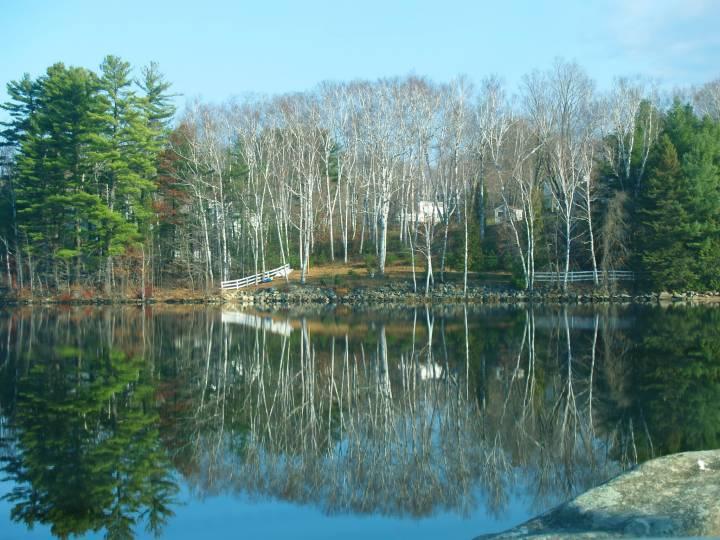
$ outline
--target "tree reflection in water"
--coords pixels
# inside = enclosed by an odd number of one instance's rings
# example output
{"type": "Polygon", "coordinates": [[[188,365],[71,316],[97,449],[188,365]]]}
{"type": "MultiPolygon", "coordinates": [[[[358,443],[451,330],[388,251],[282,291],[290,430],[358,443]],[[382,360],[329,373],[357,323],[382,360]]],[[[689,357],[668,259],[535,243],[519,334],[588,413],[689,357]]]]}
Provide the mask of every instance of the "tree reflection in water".
{"type": "Polygon", "coordinates": [[[177,487],[169,472],[169,460],[159,437],[158,416],[150,367],[141,357],[130,356],[113,346],[114,320],[102,320],[89,322],[31,314],[28,319],[8,320],[8,340],[17,339],[15,346],[5,351],[7,355],[3,370],[2,408],[10,428],[3,438],[3,472],[15,485],[5,498],[13,503],[11,519],[24,522],[31,528],[36,524],[49,524],[54,535],[64,538],[103,529],[110,538],[130,538],[140,521],[151,533],[158,533],[172,513],[171,507],[177,487]]]}
{"type": "Polygon", "coordinates": [[[337,312],[322,310],[272,316],[281,324],[255,324],[267,315],[221,317],[217,310],[194,309],[151,311],[134,308],[60,312],[43,310],[15,311],[3,321],[0,377],[5,474],[14,482],[12,518],[29,524],[48,523],[59,537],[102,528],[112,536],[130,536],[140,522],[157,533],[171,514],[178,473],[201,497],[229,491],[319,506],[329,513],[363,513],[421,517],[442,509],[468,514],[481,504],[500,515],[518,492],[533,498],[537,512],[601,482],[623,468],[661,453],[717,446],[720,422],[720,310],[701,308],[486,308],[469,310],[461,307],[382,312],[337,312]]]}

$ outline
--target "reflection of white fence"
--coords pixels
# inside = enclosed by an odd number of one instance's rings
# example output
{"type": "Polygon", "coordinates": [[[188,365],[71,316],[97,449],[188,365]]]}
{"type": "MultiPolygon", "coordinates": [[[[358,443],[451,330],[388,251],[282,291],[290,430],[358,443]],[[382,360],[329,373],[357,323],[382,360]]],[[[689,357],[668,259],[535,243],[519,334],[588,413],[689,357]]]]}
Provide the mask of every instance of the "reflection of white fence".
{"type": "Polygon", "coordinates": [[[238,312],[223,311],[221,318],[222,322],[226,324],[238,324],[249,327],[266,331],[285,336],[289,336],[293,329],[289,321],[279,321],[275,320],[270,317],[261,317],[256,315],[238,312]]]}
{"type": "MultiPolygon", "coordinates": [[[[597,276],[599,281],[635,280],[635,272],[622,270],[612,270],[606,272],[598,271],[597,276]]],[[[564,282],[565,272],[535,272],[534,277],[534,282],[564,282]]],[[[570,271],[568,274],[568,282],[576,282],[595,281],[595,271],[570,271]]]]}
{"type": "Polygon", "coordinates": [[[221,281],[221,289],[225,290],[232,289],[237,289],[270,281],[275,277],[286,276],[293,272],[288,263],[283,266],[267,271],[243,278],[235,280],[221,281]]]}

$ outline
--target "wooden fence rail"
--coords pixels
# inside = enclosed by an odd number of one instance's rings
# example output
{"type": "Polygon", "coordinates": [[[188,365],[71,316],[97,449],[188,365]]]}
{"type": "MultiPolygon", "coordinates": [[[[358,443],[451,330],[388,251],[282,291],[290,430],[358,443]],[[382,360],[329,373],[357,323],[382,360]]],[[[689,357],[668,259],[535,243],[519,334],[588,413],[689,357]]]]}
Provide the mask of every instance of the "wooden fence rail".
{"type": "Polygon", "coordinates": [[[289,264],[282,265],[284,266],[239,279],[224,281],[221,282],[221,289],[225,290],[236,289],[259,284],[270,280],[275,277],[289,275],[292,271],[289,264]]]}
{"type": "MultiPolygon", "coordinates": [[[[597,277],[599,281],[635,280],[635,272],[623,270],[612,270],[607,272],[597,271],[597,277]]],[[[565,272],[535,272],[534,277],[534,282],[564,282],[565,272]]],[[[568,273],[568,282],[577,282],[594,281],[595,277],[595,272],[591,271],[572,271],[568,273]]]]}

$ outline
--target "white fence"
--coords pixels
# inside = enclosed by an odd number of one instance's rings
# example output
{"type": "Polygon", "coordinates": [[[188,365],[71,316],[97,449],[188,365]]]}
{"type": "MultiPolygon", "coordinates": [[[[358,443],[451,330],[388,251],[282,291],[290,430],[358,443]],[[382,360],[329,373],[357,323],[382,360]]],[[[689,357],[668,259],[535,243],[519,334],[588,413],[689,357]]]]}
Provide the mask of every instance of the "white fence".
{"type": "MultiPolygon", "coordinates": [[[[597,279],[602,282],[606,281],[635,280],[635,272],[623,270],[612,270],[607,272],[597,271],[597,279]]],[[[534,282],[555,282],[560,283],[564,282],[565,272],[535,272],[534,277],[534,282]]],[[[567,280],[569,283],[594,281],[595,277],[595,272],[591,271],[569,271],[567,280]]]]}
{"type": "Polygon", "coordinates": [[[288,263],[283,266],[240,279],[224,281],[221,282],[221,289],[226,290],[243,288],[251,285],[255,285],[272,280],[273,277],[286,276],[293,272],[288,263]]]}

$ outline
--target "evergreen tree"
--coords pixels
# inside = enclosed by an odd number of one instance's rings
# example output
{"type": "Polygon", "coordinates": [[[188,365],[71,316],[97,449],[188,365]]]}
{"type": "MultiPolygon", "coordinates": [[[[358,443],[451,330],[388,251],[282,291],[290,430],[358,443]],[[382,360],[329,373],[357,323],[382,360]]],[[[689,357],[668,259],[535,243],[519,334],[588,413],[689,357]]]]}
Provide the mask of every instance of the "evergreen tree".
{"type": "Polygon", "coordinates": [[[37,101],[39,89],[39,84],[26,73],[19,81],[12,81],[7,84],[7,92],[12,101],[0,105],[0,109],[6,110],[12,120],[0,123],[3,128],[0,132],[0,146],[6,146],[17,147],[23,135],[31,129],[30,123],[37,106],[37,101]]]}
{"type": "Polygon", "coordinates": [[[154,64],[145,70],[143,83],[132,81],[130,64],[114,56],[107,56],[102,63],[99,76],[85,69],[55,64],[41,77],[34,81],[28,76],[7,85],[11,101],[2,106],[12,117],[1,132],[3,144],[13,148],[13,174],[5,189],[8,209],[1,233],[17,227],[16,248],[20,243],[26,253],[32,284],[60,286],[71,283],[104,281],[106,288],[110,287],[113,274],[112,260],[148,235],[153,212],[152,197],[156,184],[159,155],[165,144],[169,119],[174,112],[167,93],[168,85],[154,64]],[[137,86],[145,90],[146,95],[137,95],[137,86]]]}
{"type": "MultiPolygon", "coordinates": [[[[26,74],[18,81],[12,81],[7,84],[7,92],[12,100],[0,105],[0,109],[4,109],[8,114],[11,120],[7,122],[0,122],[0,179],[2,189],[0,191],[0,232],[6,252],[6,257],[10,258],[10,245],[14,254],[16,269],[16,278],[19,285],[23,286],[22,259],[20,255],[20,246],[17,224],[17,211],[15,183],[15,159],[22,137],[32,129],[31,120],[36,109],[39,85],[26,74]]],[[[12,285],[10,278],[8,286],[12,285]]]]}
{"type": "Polygon", "coordinates": [[[96,143],[100,152],[95,158],[103,165],[102,183],[107,199],[106,204],[112,210],[116,210],[127,220],[140,225],[150,217],[147,195],[154,187],[152,180],[155,170],[152,134],[148,121],[141,106],[142,100],[133,92],[130,74],[130,64],[114,56],[107,56],[101,66],[101,94],[105,101],[106,109],[102,118],[104,128],[97,138],[96,143]]]}
{"type": "Polygon", "coordinates": [[[93,138],[99,127],[98,116],[102,109],[102,103],[97,96],[98,82],[96,75],[82,68],[67,68],[62,64],[54,64],[37,83],[39,87],[37,107],[27,121],[29,127],[20,140],[17,162],[17,194],[18,224],[27,239],[29,252],[37,261],[36,270],[46,270],[54,274],[56,285],[60,283],[54,257],[75,259],[75,280],[79,279],[82,263],[79,257],[83,253],[82,234],[82,217],[73,206],[74,197],[81,197],[91,181],[94,168],[89,152],[93,143],[93,138]],[[53,212],[53,197],[67,197],[68,209],[62,217],[53,212]]]}
{"type": "Polygon", "coordinates": [[[708,289],[720,287],[720,278],[716,270],[720,264],[720,132],[717,125],[708,119],[700,120],[694,114],[691,108],[676,102],[667,117],[665,128],[650,168],[645,193],[640,202],[638,248],[641,265],[649,284],[656,289],[708,289]]]}
{"type": "Polygon", "coordinates": [[[152,62],[142,70],[142,79],[138,81],[138,85],[144,93],[141,103],[148,126],[152,130],[155,153],[159,153],[165,145],[170,123],[175,113],[175,107],[172,102],[173,94],[167,93],[172,84],[166,80],[160,71],[157,63],[152,62]]]}

